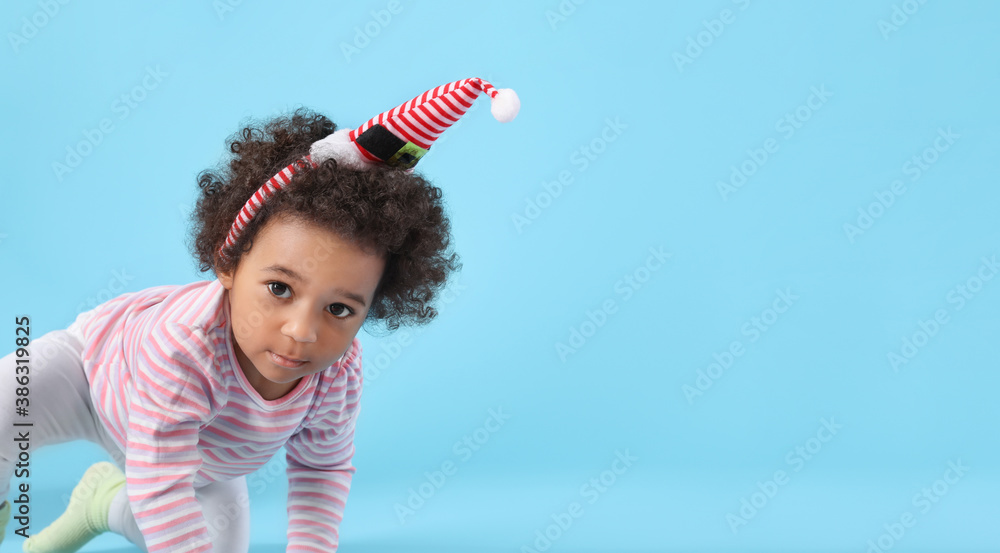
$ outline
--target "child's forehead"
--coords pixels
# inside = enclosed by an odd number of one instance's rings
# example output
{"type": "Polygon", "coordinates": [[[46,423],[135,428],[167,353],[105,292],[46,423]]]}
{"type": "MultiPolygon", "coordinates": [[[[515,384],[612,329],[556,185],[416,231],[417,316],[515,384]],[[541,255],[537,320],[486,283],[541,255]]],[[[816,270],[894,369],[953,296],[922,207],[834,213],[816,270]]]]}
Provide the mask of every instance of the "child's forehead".
{"type": "Polygon", "coordinates": [[[303,216],[286,213],[281,213],[267,221],[258,233],[258,240],[262,233],[271,241],[279,243],[279,247],[283,247],[292,240],[296,244],[304,244],[312,249],[321,258],[324,252],[331,254],[348,252],[353,255],[363,255],[386,259],[389,253],[384,248],[371,241],[366,241],[350,236],[326,223],[313,221],[303,216]]]}
{"type": "Polygon", "coordinates": [[[386,258],[362,247],[354,241],[344,237],[333,231],[308,222],[285,220],[266,225],[253,241],[250,249],[240,261],[241,266],[247,262],[249,269],[258,274],[268,274],[285,279],[326,288],[347,287],[354,288],[369,287],[371,282],[379,282],[386,258]]]}
{"type": "Polygon", "coordinates": [[[325,225],[301,217],[282,214],[270,219],[261,227],[252,243],[251,248],[258,243],[273,245],[280,250],[295,249],[303,246],[332,252],[354,246],[353,241],[325,225]]]}
{"type": "Polygon", "coordinates": [[[316,229],[312,231],[289,229],[282,231],[261,234],[252,244],[248,255],[254,259],[254,264],[261,268],[282,268],[289,272],[296,272],[303,274],[331,265],[338,265],[345,261],[359,259],[367,256],[363,250],[349,240],[335,236],[331,233],[316,229]]]}

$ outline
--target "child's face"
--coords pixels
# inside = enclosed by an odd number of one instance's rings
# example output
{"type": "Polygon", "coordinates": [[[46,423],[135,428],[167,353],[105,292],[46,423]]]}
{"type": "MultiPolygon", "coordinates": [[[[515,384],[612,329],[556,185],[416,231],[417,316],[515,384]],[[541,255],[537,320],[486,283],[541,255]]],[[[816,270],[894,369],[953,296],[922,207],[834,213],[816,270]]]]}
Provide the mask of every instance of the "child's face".
{"type": "Polygon", "coordinates": [[[228,292],[235,351],[241,367],[248,380],[264,399],[276,399],[290,392],[301,378],[328,368],[346,352],[366,316],[385,265],[384,258],[369,254],[329,230],[293,217],[279,216],[272,219],[257,233],[250,251],[243,255],[234,275],[219,273],[218,278],[228,292]]]}

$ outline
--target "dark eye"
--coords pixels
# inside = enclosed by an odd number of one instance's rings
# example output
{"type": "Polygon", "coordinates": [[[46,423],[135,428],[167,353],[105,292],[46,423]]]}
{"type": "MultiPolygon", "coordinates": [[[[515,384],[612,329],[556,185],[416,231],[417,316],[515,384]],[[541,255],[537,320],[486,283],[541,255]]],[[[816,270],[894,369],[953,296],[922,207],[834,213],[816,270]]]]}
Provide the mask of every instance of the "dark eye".
{"type": "Polygon", "coordinates": [[[342,319],[348,317],[354,313],[352,309],[345,305],[340,303],[335,304],[330,304],[330,312],[335,316],[342,319]]]}
{"type": "Polygon", "coordinates": [[[286,298],[291,296],[284,295],[290,292],[288,286],[280,282],[269,282],[268,285],[269,291],[274,295],[281,298],[286,298]]]}

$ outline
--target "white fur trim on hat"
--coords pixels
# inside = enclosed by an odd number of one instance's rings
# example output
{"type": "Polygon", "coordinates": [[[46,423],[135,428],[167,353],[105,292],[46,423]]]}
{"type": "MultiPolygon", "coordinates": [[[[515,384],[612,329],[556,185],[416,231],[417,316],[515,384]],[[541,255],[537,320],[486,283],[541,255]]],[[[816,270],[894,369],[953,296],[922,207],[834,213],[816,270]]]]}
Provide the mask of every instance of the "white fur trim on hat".
{"type": "Polygon", "coordinates": [[[365,159],[359,151],[357,146],[349,137],[352,129],[342,128],[322,139],[313,143],[310,148],[310,155],[313,163],[318,165],[327,159],[336,159],[340,165],[356,170],[367,170],[376,164],[365,159]]]}

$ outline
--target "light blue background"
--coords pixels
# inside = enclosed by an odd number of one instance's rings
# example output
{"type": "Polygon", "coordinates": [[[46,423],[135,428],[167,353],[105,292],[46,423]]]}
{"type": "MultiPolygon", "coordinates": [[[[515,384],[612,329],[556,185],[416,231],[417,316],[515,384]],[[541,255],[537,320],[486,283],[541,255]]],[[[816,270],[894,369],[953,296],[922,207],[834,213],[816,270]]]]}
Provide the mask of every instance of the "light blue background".
{"type": "MultiPolygon", "coordinates": [[[[361,332],[369,372],[356,441],[357,472],[341,531],[343,551],[522,551],[576,500],[583,513],[551,543],[551,551],[866,551],[879,537],[895,551],[1000,551],[1000,449],[997,445],[1000,279],[987,280],[963,305],[948,300],[1000,251],[998,224],[1000,4],[986,1],[704,2],[413,2],[402,0],[386,24],[389,2],[243,2],[225,11],[209,0],[180,3],[71,2],[49,18],[38,1],[6,2],[3,8],[3,193],[0,245],[3,329],[13,341],[13,315],[30,314],[35,335],[66,326],[90,303],[112,297],[110,281],[123,274],[125,291],[202,279],[185,247],[186,216],[196,197],[195,175],[224,157],[224,141],[247,117],[266,118],[305,105],[351,127],[434,86],[473,75],[516,90],[523,104],[518,119],[502,126],[480,104],[439,142],[418,168],[444,190],[463,268],[431,326],[378,339],[361,332]],[[948,318],[911,360],[894,371],[888,357],[941,309],[948,318]],[[735,533],[726,519],[781,469],[789,478],[735,533]],[[58,176],[52,167],[107,117],[114,126],[72,172],[58,176]],[[410,517],[395,510],[448,460],[458,468],[410,517]],[[745,349],[699,396],[683,393],[734,340],[745,349]],[[906,187],[859,236],[844,232],[897,179],[906,187]],[[492,408],[511,417],[469,457],[453,446],[482,427],[492,408]],[[627,450],[637,460],[601,494],[583,489],[627,450]],[[156,67],[166,74],[127,114],[116,103],[156,67]],[[742,187],[723,195],[718,185],[743,163],[755,171],[742,187]],[[908,511],[916,522],[896,541],[882,535],[908,511]],[[574,328],[590,334],[577,352],[559,356],[574,328]],[[767,313],[780,289],[798,297],[784,313],[767,313]],[[666,264],[645,272],[650,247],[671,253],[666,264]],[[969,466],[967,474],[943,487],[949,461],[969,466]],[[912,498],[941,480],[928,511],[912,498]],[[755,316],[772,322],[757,340],[747,331],[755,316]],[[601,326],[588,326],[588,313],[612,305],[601,326]],[[781,119],[796,112],[804,120],[790,137],[781,119]],[[936,136],[949,130],[959,138],[933,152],[936,136]],[[843,427],[822,443],[823,418],[843,427]],[[626,298],[627,274],[646,280],[626,298]],[[27,19],[46,22],[21,42],[27,19]],[[916,174],[911,157],[937,158],[916,174]],[[809,461],[793,452],[812,445],[809,461]],[[572,182],[557,191],[560,173],[572,182]]],[[[33,459],[33,532],[55,519],[85,466],[106,456],[93,445],[81,443],[40,450],[33,459]]],[[[254,552],[282,551],[285,528],[283,460],[251,479],[254,552]]],[[[125,539],[106,534],[85,551],[127,551],[125,539]]],[[[4,551],[20,548],[9,526],[4,551]]]]}

